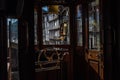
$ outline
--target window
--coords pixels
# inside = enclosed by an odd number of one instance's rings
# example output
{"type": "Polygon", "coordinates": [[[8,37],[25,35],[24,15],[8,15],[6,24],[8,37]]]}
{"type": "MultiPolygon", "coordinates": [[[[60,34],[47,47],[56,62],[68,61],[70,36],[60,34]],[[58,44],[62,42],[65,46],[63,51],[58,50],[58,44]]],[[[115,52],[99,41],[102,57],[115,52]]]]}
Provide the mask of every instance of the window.
{"type": "Polygon", "coordinates": [[[35,35],[34,44],[37,45],[38,44],[37,35],[37,16],[38,18],[37,12],[38,11],[34,10],[34,35],[35,33],[34,37],[35,35]]]}
{"type": "Polygon", "coordinates": [[[83,40],[82,35],[82,6],[81,5],[77,5],[77,14],[76,18],[77,26],[77,46],[82,46],[82,38],[83,40]]]}
{"type": "Polygon", "coordinates": [[[93,2],[88,5],[89,7],[88,6],[89,12],[89,49],[100,49],[100,30],[99,17],[99,4],[97,0],[93,2]]]}
{"type": "Polygon", "coordinates": [[[7,66],[8,76],[8,80],[19,80],[19,72],[18,57],[18,19],[12,18],[8,18],[7,21],[7,28],[8,42],[8,52],[7,61],[8,59],[7,66]]]}
{"type": "Polygon", "coordinates": [[[64,6],[60,5],[49,5],[47,6],[43,6],[42,9],[42,21],[43,25],[42,23],[43,37],[43,45],[69,45],[70,43],[70,36],[69,25],[70,27],[69,22],[69,7],[64,6]]]}

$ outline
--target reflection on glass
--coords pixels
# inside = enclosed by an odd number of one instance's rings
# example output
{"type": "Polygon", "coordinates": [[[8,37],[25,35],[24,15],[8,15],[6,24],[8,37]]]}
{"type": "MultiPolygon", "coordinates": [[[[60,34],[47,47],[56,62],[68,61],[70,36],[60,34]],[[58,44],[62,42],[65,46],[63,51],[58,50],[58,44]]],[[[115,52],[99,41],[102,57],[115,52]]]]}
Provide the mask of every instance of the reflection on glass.
{"type": "Polygon", "coordinates": [[[82,46],[82,7],[83,6],[79,5],[77,7],[77,14],[76,18],[77,24],[77,44],[78,46],[82,46]]]}
{"type": "Polygon", "coordinates": [[[35,33],[34,37],[35,35],[34,44],[37,45],[38,44],[37,37],[37,19],[38,15],[37,17],[37,12],[38,11],[34,10],[34,35],[35,33]]]}
{"type": "Polygon", "coordinates": [[[91,3],[90,2],[88,9],[89,7],[89,49],[100,49],[100,31],[99,18],[99,5],[98,0],[95,1],[91,3]]]}
{"type": "Polygon", "coordinates": [[[7,27],[8,41],[8,52],[7,61],[8,59],[7,66],[8,76],[8,80],[19,80],[19,72],[18,57],[18,19],[8,18],[7,21],[7,27]]]}
{"type": "Polygon", "coordinates": [[[50,5],[48,6],[43,6],[42,9],[42,21],[43,25],[42,23],[43,33],[43,44],[46,45],[66,45],[70,44],[70,37],[69,33],[70,35],[69,28],[69,8],[67,7],[65,7],[61,5],[50,5]]]}

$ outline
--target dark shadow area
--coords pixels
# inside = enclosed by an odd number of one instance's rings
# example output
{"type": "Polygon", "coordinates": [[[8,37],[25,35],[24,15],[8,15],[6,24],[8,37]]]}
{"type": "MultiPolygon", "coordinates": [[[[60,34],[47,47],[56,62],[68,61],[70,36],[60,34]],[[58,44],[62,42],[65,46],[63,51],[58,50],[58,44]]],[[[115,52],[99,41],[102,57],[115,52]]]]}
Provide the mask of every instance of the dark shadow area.
{"type": "MultiPolygon", "coordinates": [[[[88,64],[89,68],[89,80],[100,80],[100,77],[98,73],[89,65],[88,64]]],[[[99,71],[98,70],[98,72],[99,72],[99,71]]]]}
{"type": "Polygon", "coordinates": [[[75,64],[74,70],[75,68],[75,72],[74,76],[75,80],[86,80],[86,76],[85,71],[86,73],[86,69],[87,63],[86,65],[85,61],[83,57],[78,55],[77,53],[75,56],[74,66],[75,64]]]}
{"type": "MultiPolygon", "coordinates": [[[[100,77],[98,73],[94,70],[92,66],[91,67],[89,63],[88,65],[88,61],[87,63],[84,57],[77,54],[75,55],[74,68],[74,80],[100,80],[100,77]]],[[[98,71],[99,73],[99,70],[98,71]]]]}
{"type": "Polygon", "coordinates": [[[61,62],[61,68],[59,69],[49,70],[36,72],[36,79],[34,80],[67,80],[67,66],[65,62],[61,62]]]}

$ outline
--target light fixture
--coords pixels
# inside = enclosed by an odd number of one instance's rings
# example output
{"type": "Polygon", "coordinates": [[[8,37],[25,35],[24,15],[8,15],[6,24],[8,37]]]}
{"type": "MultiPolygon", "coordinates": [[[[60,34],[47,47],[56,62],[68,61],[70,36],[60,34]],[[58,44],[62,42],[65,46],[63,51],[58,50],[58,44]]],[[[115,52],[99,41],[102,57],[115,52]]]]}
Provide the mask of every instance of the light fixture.
{"type": "Polygon", "coordinates": [[[59,5],[50,5],[48,6],[49,12],[50,13],[58,14],[59,10],[58,6],[59,8],[59,5]]]}

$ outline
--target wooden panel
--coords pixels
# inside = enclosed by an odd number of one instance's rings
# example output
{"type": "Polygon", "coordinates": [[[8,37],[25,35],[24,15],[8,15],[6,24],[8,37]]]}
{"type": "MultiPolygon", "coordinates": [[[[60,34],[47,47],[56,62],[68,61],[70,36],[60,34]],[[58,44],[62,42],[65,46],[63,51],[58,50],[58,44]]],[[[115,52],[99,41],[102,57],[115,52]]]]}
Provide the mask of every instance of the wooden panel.
{"type": "Polygon", "coordinates": [[[99,62],[98,61],[90,60],[89,59],[89,63],[91,67],[92,67],[95,72],[99,74],[99,62]]]}
{"type": "Polygon", "coordinates": [[[100,63],[101,58],[99,57],[100,51],[94,50],[89,50],[88,52],[88,56],[87,54],[88,58],[89,72],[89,78],[91,78],[88,80],[92,80],[91,79],[94,80],[99,80],[101,75],[100,73],[101,71],[101,67],[100,69],[101,61],[100,63]]]}
{"type": "Polygon", "coordinates": [[[99,69],[99,61],[93,60],[88,59],[90,60],[88,60],[89,64],[89,80],[99,80],[100,79],[100,75],[99,77],[100,74],[99,69]]]}
{"type": "Polygon", "coordinates": [[[101,80],[104,80],[104,65],[102,65],[100,66],[101,70],[100,68],[100,73],[101,77],[100,75],[101,80]]]}
{"type": "Polygon", "coordinates": [[[88,59],[90,59],[98,61],[98,57],[99,51],[93,50],[89,50],[88,57],[88,59]]]}
{"type": "Polygon", "coordinates": [[[52,70],[44,71],[36,72],[36,80],[60,80],[60,70],[56,69],[57,70],[52,70]]]}
{"type": "Polygon", "coordinates": [[[47,69],[46,67],[46,70],[43,70],[42,67],[40,71],[40,69],[36,69],[36,80],[72,80],[72,55],[71,54],[68,54],[64,55],[64,57],[62,61],[60,62],[61,64],[60,63],[60,68],[55,67],[52,69],[47,69]]]}

